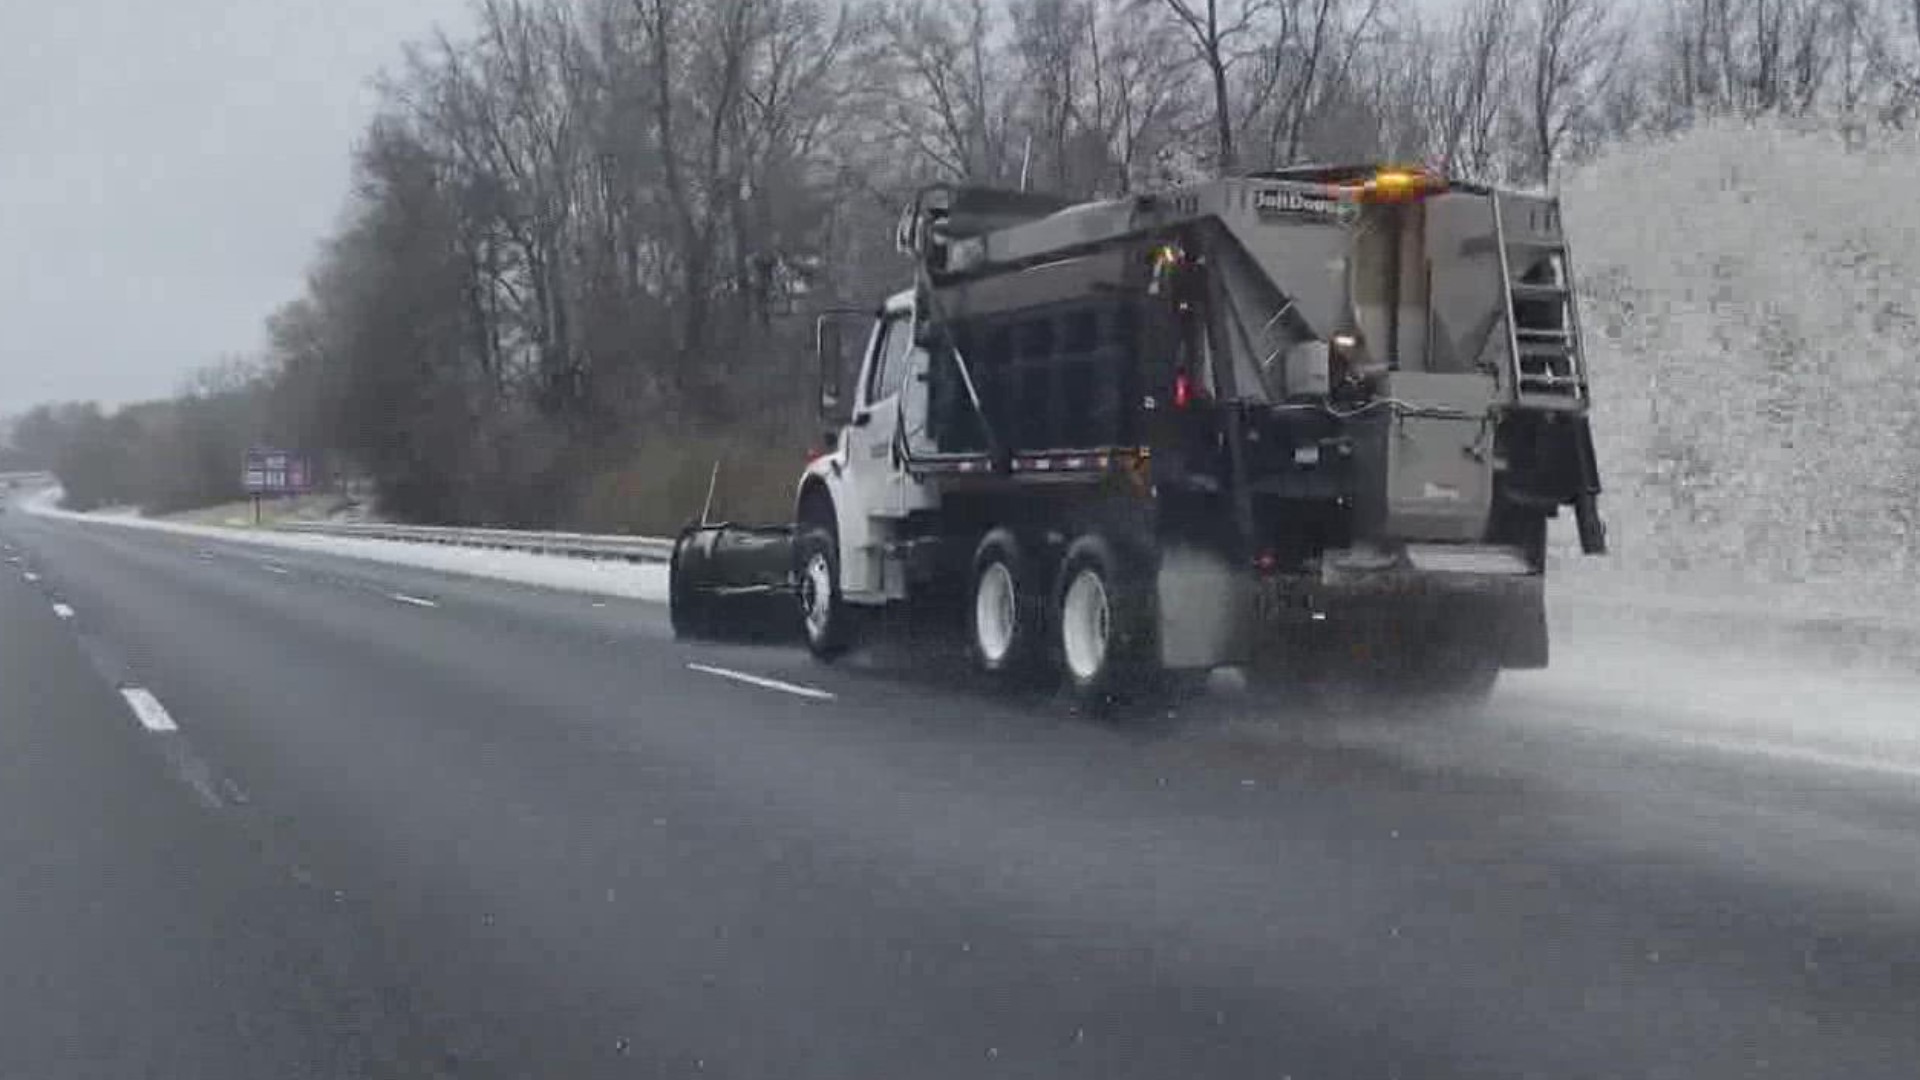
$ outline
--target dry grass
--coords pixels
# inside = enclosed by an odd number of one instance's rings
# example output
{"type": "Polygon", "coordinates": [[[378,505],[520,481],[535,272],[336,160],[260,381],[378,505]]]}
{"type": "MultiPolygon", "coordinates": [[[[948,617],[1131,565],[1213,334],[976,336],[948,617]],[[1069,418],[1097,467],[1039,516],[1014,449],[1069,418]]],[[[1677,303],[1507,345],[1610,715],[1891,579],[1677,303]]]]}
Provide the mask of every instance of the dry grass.
{"type": "MultiPolygon", "coordinates": [[[[262,501],[260,524],[266,527],[289,521],[324,521],[349,502],[336,492],[281,498],[267,498],[262,501]]],[[[169,514],[160,515],[166,520],[194,524],[245,527],[254,526],[252,502],[243,500],[169,514]]]]}
{"type": "Polygon", "coordinates": [[[746,436],[676,436],[661,434],[646,438],[625,466],[599,474],[590,484],[576,515],[575,525],[585,530],[667,536],[700,516],[716,461],[720,464],[711,519],[775,524],[791,520],[794,494],[805,460],[805,446],[746,436]]]}

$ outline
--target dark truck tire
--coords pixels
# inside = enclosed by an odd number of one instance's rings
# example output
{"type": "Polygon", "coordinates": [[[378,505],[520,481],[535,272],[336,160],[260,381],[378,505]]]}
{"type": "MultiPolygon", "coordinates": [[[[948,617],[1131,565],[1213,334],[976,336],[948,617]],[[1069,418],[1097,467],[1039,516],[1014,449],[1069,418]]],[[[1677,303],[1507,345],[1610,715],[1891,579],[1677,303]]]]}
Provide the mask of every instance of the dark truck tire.
{"type": "Polygon", "coordinates": [[[817,524],[803,526],[796,538],[794,549],[796,579],[805,639],[809,649],[817,658],[830,661],[844,654],[853,643],[853,613],[842,599],[838,542],[832,530],[817,524]]]}
{"type": "Polygon", "coordinates": [[[1111,539],[1097,532],[1082,535],[1070,545],[1061,563],[1053,598],[1056,655],[1070,694],[1082,705],[1104,711],[1157,688],[1162,680],[1156,649],[1151,578],[1123,556],[1111,539]]]}
{"type": "Polygon", "coordinates": [[[976,547],[966,608],[970,653],[978,670],[1005,680],[1028,681],[1043,667],[1046,626],[1046,593],[1041,581],[1041,570],[1018,537],[1008,528],[996,528],[988,532],[976,547]]]}

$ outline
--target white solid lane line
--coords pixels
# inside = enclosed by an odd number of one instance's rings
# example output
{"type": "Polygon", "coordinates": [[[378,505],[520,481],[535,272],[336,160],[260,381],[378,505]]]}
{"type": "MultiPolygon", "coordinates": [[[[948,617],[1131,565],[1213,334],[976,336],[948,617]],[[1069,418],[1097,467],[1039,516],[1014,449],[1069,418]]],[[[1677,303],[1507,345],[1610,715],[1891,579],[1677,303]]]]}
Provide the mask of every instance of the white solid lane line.
{"type": "Polygon", "coordinates": [[[742,672],[691,662],[686,665],[692,670],[767,689],[779,691],[814,700],[835,700],[835,695],[827,691],[742,672]]]}
{"type": "Polygon", "coordinates": [[[412,605],[429,608],[434,608],[438,607],[437,601],[413,596],[402,593],[390,594],[390,598],[396,601],[412,605]]]}
{"type": "Polygon", "coordinates": [[[139,687],[122,687],[121,692],[138,720],[149,730],[157,732],[177,731],[177,726],[162,704],[146,689],[139,687]]]}
{"type": "Polygon", "coordinates": [[[52,604],[52,609],[58,618],[67,619],[72,619],[75,614],[74,609],[64,603],[56,602],[52,604]]]}

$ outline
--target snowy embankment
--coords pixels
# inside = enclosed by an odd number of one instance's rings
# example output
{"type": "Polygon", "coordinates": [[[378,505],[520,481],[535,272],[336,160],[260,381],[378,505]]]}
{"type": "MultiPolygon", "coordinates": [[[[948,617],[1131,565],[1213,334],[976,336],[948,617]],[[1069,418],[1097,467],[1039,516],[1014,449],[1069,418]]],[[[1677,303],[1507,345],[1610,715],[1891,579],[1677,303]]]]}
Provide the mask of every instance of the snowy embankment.
{"type": "Polygon", "coordinates": [[[146,518],[131,514],[76,513],[57,508],[58,488],[44,490],[26,502],[25,509],[38,515],[222,541],[352,558],[569,591],[664,602],[668,594],[666,565],[566,558],[532,553],[284,532],[193,524],[146,518]]]}
{"type": "Polygon", "coordinates": [[[1712,124],[1671,139],[1618,146],[1568,177],[1562,194],[1576,259],[1595,396],[1595,431],[1615,552],[1605,559],[1570,560],[1562,580],[1572,587],[1727,601],[1764,614],[1911,620],[1920,603],[1920,207],[1913,195],[1920,139],[1881,132],[1850,144],[1836,131],[1770,122],[1712,124]]]}

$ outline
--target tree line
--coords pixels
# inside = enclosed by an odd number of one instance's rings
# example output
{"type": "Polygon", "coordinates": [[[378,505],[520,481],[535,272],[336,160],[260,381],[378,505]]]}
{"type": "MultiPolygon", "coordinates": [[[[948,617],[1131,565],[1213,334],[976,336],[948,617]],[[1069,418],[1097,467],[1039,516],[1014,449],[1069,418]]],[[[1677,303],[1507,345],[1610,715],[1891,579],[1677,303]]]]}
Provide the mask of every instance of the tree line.
{"type": "Polygon", "coordinates": [[[90,405],[41,406],[16,424],[14,447],[56,469],[76,503],[125,502],[162,510],[238,497],[240,450],[255,441],[302,448],[375,483],[385,513],[429,522],[663,528],[696,511],[715,460],[727,511],[777,513],[812,430],[810,311],[825,304],[868,304],[900,282],[891,224],[914,187],[944,178],[1100,197],[1208,175],[1309,161],[1384,159],[1428,162],[1469,178],[1538,186],[1609,140],[1673,132],[1709,115],[1814,114],[1906,126],[1920,102],[1920,0],[1684,0],[1648,7],[1617,0],[1465,0],[1438,15],[1404,0],[478,0],[468,33],[409,43],[354,154],[354,187],[345,218],[311,269],[305,290],[269,318],[264,356],[202,375],[174,398],[106,412],[90,405]]]}

